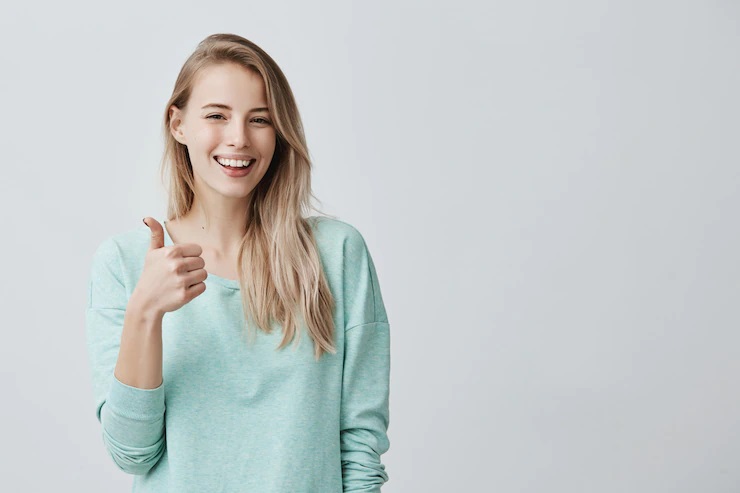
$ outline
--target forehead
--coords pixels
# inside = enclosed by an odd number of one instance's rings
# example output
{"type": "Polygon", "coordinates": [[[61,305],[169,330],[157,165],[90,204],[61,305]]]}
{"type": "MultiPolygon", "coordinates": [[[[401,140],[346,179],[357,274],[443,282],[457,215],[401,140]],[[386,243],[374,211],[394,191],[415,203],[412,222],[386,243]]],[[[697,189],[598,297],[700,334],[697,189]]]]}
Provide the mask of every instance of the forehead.
{"type": "Polygon", "coordinates": [[[190,101],[196,109],[200,109],[203,105],[216,102],[226,104],[238,111],[244,111],[255,106],[267,106],[264,82],[259,74],[233,63],[226,63],[208,66],[200,70],[195,79],[190,97],[190,101]]]}

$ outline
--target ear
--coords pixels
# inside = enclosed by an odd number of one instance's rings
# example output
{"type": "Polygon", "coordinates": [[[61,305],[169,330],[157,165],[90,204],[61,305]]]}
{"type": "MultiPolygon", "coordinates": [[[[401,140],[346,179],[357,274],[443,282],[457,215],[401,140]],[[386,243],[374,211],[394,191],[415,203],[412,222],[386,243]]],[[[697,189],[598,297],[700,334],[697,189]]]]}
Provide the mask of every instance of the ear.
{"type": "Polygon", "coordinates": [[[169,128],[170,132],[177,141],[182,144],[186,144],[185,137],[182,128],[183,123],[182,118],[182,111],[174,105],[172,105],[169,110],[170,122],[169,128]]]}

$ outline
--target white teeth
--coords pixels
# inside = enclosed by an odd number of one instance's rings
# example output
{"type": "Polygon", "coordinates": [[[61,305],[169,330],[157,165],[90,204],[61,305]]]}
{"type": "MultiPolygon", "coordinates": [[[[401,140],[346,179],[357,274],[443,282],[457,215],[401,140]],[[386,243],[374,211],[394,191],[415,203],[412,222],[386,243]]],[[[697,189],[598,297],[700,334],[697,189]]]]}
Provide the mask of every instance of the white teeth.
{"type": "Polygon", "coordinates": [[[243,160],[225,159],[219,157],[215,159],[219,162],[219,164],[232,167],[245,167],[249,165],[254,162],[254,159],[247,161],[243,160]]]}

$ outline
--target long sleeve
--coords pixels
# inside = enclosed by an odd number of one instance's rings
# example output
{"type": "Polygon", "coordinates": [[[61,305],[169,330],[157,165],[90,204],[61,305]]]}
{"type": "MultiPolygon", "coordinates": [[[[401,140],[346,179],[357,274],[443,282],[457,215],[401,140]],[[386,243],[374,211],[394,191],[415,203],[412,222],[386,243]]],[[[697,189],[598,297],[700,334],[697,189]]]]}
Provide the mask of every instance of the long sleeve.
{"type": "Polygon", "coordinates": [[[387,434],[389,422],[390,329],[373,260],[361,235],[358,233],[349,238],[345,246],[345,259],[344,274],[345,278],[344,307],[348,324],[345,328],[343,381],[342,388],[340,430],[341,457],[344,492],[380,493],[382,485],[388,481],[388,475],[379,457],[389,449],[390,443],[387,434]]]}
{"type": "Polygon", "coordinates": [[[86,311],[86,330],[87,346],[91,370],[96,417],[101,424],[103,441],[108,452],[117,466],[126,473],[139,475],[147,473],[163,455],[165,448],[165,428],[164,424],[165,402],[164,383],[155,389],[142,389],[126,385],[115,378],[114,371],[118,356],[128,297],[119,246],[111,237],[101,243],[94,253],[88,286],[88,301],[86,311]]]}

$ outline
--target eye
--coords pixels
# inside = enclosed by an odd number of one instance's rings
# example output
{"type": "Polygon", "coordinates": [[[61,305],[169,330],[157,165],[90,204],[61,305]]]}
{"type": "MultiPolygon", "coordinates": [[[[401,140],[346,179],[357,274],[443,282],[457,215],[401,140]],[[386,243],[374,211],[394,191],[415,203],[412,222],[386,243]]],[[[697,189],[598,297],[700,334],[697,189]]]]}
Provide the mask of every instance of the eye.
{"type": "Polygon", "coordinates": [[[255,118],[254,121],[261,121],[259,122],[265,124],[269,124],[272,123],[268,120],[264,118],[258,117],[259,118],[255,118]]]}
{"type": "Polygon", "coordinates": [[[215,119],[212,117],[222,117],[223,119],[223,116],[219,114],[212,114],[214,115],[210,115],[205,118],[210,119],[215,119]]]}

